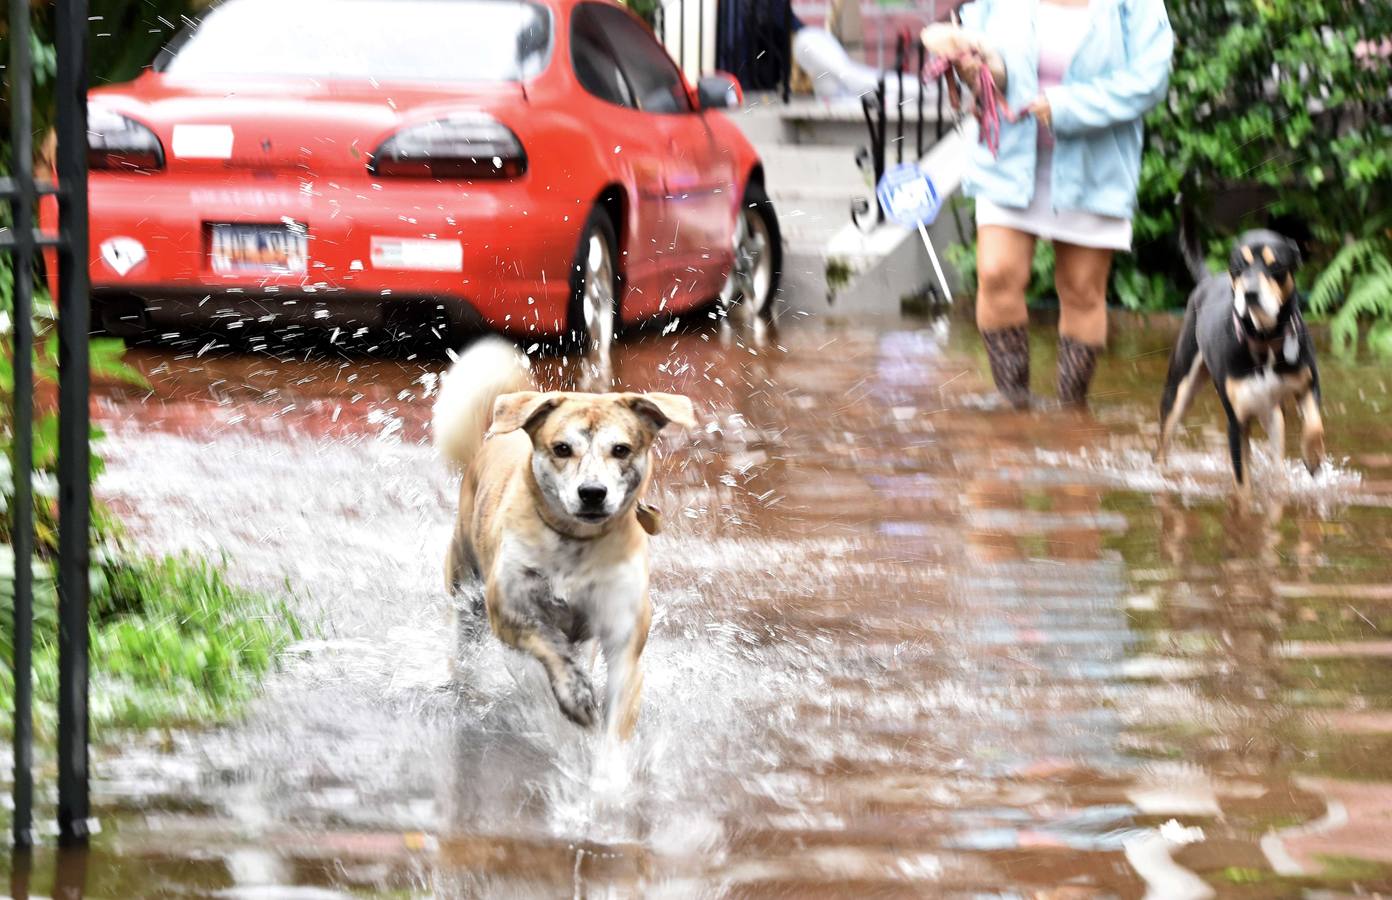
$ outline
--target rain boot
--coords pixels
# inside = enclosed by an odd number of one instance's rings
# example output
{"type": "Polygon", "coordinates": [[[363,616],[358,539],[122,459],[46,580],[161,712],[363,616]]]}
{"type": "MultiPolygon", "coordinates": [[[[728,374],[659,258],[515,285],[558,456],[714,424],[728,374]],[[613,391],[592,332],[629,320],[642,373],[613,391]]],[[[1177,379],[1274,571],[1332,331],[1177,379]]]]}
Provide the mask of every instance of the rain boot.
{"type": "Polygon", "coordinates": [[[1058,348],[1057,390],[1061,405],[1080,407],[1086,406],[1089,387],[1095,371],[1097,358],[1101,352],[1102,347],[1085,344],[1071,337],[1060,334],[1058,348]]]}
{"type": "Polygon", "coordinates": [[[1001,395],[1016,409],[1026,409],[1030,404],[1029,378],[1030,370],[1029,336],[1027,324],[981,332],[986,348],[994,382],[1001,395]]]}

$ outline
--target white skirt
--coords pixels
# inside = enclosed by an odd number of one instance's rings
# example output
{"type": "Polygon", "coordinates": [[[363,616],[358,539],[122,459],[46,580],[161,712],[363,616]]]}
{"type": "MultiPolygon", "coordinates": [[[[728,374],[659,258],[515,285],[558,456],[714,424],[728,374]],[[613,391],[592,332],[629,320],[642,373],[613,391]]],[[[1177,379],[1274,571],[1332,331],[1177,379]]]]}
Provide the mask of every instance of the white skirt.
{"type": "Polygon", "coordinates": [[[1003,226],[1031,234],[1043,239],[1088,247],[1112,249],[1125,252],[1131,250],[1132,224],[1129,219],[1105,216],[1082,210],[1053,210],[1051,203],[1051,189],[1052,147],[1041,142],[1036,170],[1035,189],[1031,204],[1025,210],[1002,207],[983,197],[978,197],[976,203],[976,226],[1003,226]]]}

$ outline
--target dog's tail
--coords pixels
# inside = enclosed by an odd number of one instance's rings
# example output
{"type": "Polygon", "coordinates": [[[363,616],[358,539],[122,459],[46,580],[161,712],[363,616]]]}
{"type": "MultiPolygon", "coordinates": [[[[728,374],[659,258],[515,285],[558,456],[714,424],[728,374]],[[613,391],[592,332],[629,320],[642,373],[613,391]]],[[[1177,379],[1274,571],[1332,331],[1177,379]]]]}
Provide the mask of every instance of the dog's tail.
{"type": "Polygon", "coordinates": [[[1178,242],[1182,257],[1191,277],[1196,285],[1203,283],[1211,273],[1203,253],[1193,208],[1184,203],[1181,196],[1178,220],[1178,242]]]}
{"type": "Polygon", "coordinates": [[[432,434],[435,448],[451,467],[462,471],[478,453],[491,418],[495,400],[503,394],[531,389],[528,358],[514,346],[501,338],[487,337],[478,341],[461,354],[445,374],[432,412],[432,434]]]}

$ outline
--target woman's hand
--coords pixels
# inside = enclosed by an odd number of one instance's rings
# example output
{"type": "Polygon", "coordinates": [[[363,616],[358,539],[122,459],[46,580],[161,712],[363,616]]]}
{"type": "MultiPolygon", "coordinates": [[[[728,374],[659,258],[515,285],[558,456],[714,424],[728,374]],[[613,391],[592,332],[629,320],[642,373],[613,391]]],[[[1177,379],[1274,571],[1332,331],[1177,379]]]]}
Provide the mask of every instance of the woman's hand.
{"type": "Polygon", "coordinates": [[[959,79],[969,87],[975,93],[979,90],[980,76],[983,63],[981,57],[975,53],[968,53],[951,63],[959,79]]]}
{"type": "Polygon", "coordinates": [[[1024,114],[1032,115],[1036,120],[1046,128],[1052,129],[1052,109],[1046,96],[1041,94],[1023,110],[1024,114]]]}
{"type": "Polygon", "coordinates": [[[983,63],[988,62],[995,54],[989,53],[978,39],[964,31],[960,26],[946,23],[935,23],[923,29],[920,36],[922,42],[928,52],[950,63],[960,79],[974,91],[978,87],[983,63]]]}

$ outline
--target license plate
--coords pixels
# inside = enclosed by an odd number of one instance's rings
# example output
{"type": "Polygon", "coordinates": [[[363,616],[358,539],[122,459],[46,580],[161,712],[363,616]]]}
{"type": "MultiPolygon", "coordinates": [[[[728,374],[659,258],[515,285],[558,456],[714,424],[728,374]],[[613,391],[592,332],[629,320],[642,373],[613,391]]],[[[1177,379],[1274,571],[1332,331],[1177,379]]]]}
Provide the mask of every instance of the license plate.
{"type": "Polygon", "coordinates": [[[227,224],[215,223],[210,225],[210,254],[213,271],[220,273],[304,273],[307,266],[307,231],[301,224],[227,224]]]}

